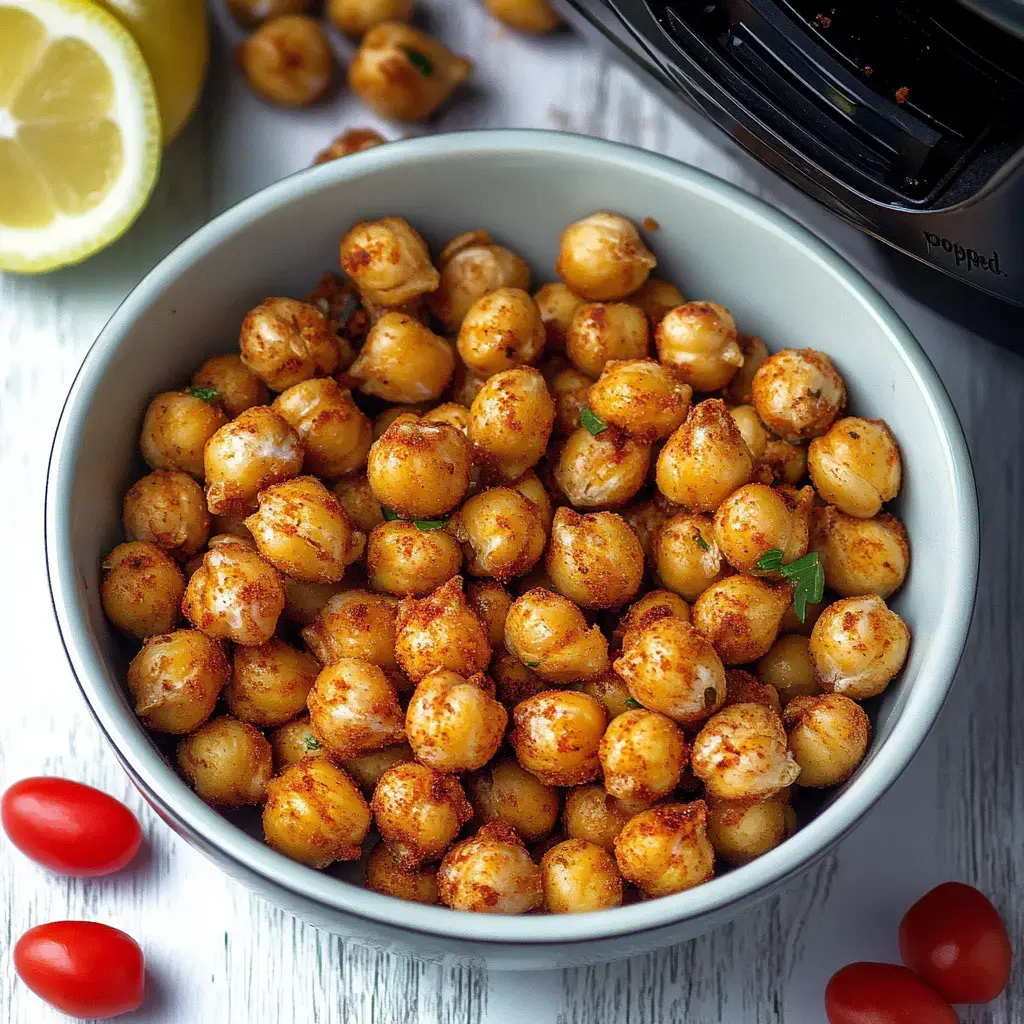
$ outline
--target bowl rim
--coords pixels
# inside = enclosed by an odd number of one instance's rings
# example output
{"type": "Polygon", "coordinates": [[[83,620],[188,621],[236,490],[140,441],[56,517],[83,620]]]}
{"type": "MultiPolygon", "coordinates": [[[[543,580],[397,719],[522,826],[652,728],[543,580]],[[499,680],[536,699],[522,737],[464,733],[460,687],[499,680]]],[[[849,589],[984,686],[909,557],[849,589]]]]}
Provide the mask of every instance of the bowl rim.
{"type": "Polygon", "coordinates": [[[561,132],[526,129],[483,129],[403,140],[297,172],[235,204],[188,237],[163,258],[124,299],[87,352],[62,409],[49,459],[45,496],[45,550],[49,588],[62,644],[87,705],[129,775],[164,820],[202,850],[214,850],[269,885],[362,920],[444,939],[511,945],[574,944],[625,936],[711,915],[775,888],[825,854],[854,827],[900,776],[930,731],[949,692],[968,636],[979,566],[978,503],[969,452],[957,414],[929,358],[889,304],[856,269],[826,243],[785,214],[734,185],[676,160],[615,142],[561,132]],[[85,616],[78,602],[68,514],[78,439],[95,384],[102,377],[126,333],[164,289],[202,253],[265,214],[346,181],[414,160],[514,153],[533,157],[548,156],[612,165],[661,180],[709,200],[789,243],[819,266],[864,307],[890,341],[921,392],[933,422],[937,424],[954,493],[954,546],[965,563],[948,595],[924,664],[891,735],[837,799],[786,842],[748,865],[674,896],[581,915],[480,915],[398,901],[288,860],[239,828],[201,801],[160,756],[133,714],[111,688],[102,665],[91,648],[85,616]]]}

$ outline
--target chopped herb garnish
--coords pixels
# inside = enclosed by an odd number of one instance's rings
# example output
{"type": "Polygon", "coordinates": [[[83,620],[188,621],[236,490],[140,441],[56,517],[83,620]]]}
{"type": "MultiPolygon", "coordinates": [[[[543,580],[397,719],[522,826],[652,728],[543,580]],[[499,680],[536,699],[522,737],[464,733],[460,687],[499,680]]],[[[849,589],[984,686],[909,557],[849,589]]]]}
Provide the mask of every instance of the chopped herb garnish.
{"type": "Polygon", "coordinates": [[[384,520],[388,522],[398,520],[402,518],[399,514],[392,509],[382,506],[382,513],[384,520]]]}
{"type": "Polygon", "coordinates": [[[693,535],[695,541],[703,551],[710,551],[710,546],[703,537],[699,529],[694,528],[693,535]]]}
{"type": "Polygon", "coordinates": [[[539,667],[540,662],[536,661],[524,660],[523,664],[527,667],[533,669],[539,667]]]}
{"type": "Polygon", "coordinates": [[[218,395],[217,390],[211,387],[203,386],[192,386],[187,389],[188,394],[201,400],[208,403],[212,403],[217,399],[218,395]]]}
{"type": "Polygon", "coordinates": [[[428,57],[421,52],[415,49],[406,47],[404,50],[410,62],[422,76],[429,77],[432,75],[434,68],[433,64],[428,57]]]}
{"type": "Polygon", "coordinates": [[[768,572],[779,571],[785,580],[795,585],[793,597],[794,609],[798,619],[802,623],[806,620],[806,604],[821,602],[824,590],[824,572],[817,552],[811,552],[785,565],[782,561],[782,551],[778,549],[768,549],[757,562],[757,569],[768,572]]]}
{"type": "Polygon", "coordinates": [[[314,736],[310,735],[305,738],[304,745],[306,752],[314,752],[320,750],[321,746],[318,740],[314,736]]]}
{"type": "Polygon", "coordinates": [[[590,434],[595,436],[600,433],[608,429],[608,425],[588,407],[584,406],[580,412],[580,423],[590,434]]]}
{"type": "Polygon", "coordinates": [[[631,696],[624,699],[624,704],[631,709],[641,709],[645,706],[640,702],[631,696]]]}
{"type": "Polygon", "coordinates": [[[421,530],[426,531],[438,530],[444,528],[448,521],[442,518],[437,520],[413,520],[414,525],[421,530]]]}
{"type": "Polygon", "coordinates": [[[860,434],[855,431],[849,431],[849,436],[854,439],[858,439],[860,438],[860,434]]]}
{"type": "Polygon", "coordinates": [[[341,330],[347,327],[349,321],[356,311],[360,308],[361,304],[359,297],[354,294],[348,294],[340,305],[333,319],[337,325],[337,329],[341,330]]]}

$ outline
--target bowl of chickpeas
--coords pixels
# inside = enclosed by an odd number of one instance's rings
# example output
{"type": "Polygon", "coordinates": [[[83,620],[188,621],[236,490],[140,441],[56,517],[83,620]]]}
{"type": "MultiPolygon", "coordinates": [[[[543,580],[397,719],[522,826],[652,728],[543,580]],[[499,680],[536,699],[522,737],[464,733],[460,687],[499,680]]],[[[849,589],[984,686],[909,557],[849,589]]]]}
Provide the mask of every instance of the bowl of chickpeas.
{"type": "Polygon", "coordinates": [[[179,833],[256,891],[323,928],[422,956],[462,956],[507,969],[562,966],[638,953],[700,934],[774,893],[830,850],[899,776],[927,734],[952,683],[969,625],[978,568],[977,505],[967,449],[951,404],[927,358],[889,307],[840,257],[774,209],[692,168],[624,146],[551,132],[487,131],[403,141],[348,156],[284,180],[220,216],[171,253],[131,294],[88,354],[61,416],[47,482],[46,539],[52,594],[63,641],[87,702],[137,786],[179,833]]]}

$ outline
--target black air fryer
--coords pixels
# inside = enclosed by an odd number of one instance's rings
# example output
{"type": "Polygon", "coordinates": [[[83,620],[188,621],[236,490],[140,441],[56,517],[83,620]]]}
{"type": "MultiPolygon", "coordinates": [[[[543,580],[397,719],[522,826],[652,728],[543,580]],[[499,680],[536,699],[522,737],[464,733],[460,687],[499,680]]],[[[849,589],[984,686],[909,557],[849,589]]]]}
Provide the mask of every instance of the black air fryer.
{"type": "Polygon", "coordinates": [[[849,222],[905,252],[996,296],[1024,305],[1024,39],[1024,0],[696,0],[561,0],[570,21],[611,41],[675,100],[697,108],[768,166],[849,222]]]}

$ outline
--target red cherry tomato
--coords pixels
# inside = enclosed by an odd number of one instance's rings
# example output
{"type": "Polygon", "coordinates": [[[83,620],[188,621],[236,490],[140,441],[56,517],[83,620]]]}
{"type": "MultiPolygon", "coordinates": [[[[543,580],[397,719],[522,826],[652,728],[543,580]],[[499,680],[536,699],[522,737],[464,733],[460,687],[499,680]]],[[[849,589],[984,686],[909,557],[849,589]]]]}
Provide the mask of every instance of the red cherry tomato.
{"type": "Polygon", "coordinates": [[[107,794],[87,785],[56,777],[33,777],[16,782],[4,793],[0,806],[0,819],[12,843],[26,855],[50,870],[73,876],[98,876],[118,871],[132,860],[141,845],[142,834],[137,820],[126,806],[107,794]]]}
{"type": "Polygon", "coordinates": [[[825,1007],[829,1024],[958,1024],[958,1018],[950,1003],[931,989],[906,967],[883,963],[857,962],[840,969],[830,980],[825,991],[825,1007]]]}
{"type": "Polygon", "coordinates": [[[83,921],[62,921],[40,925],[26,932],[14,948],[15,967],[22,980],[36,995],[68,1015],[84,1019],[105,1019],[138,1009],[142,1002],[144,986],[144,961],[141,949],[129,935],[107,925],[83,921]]]}
{"type": "Polygon", "coordinates": [[[926,894],[908,910],[899,927],[899,941],[901,956],[905,964],[952,1003],[983,1003],[994,999],[1007,985],[1011,968],[1012,950],[1006,928],[998,912],[986,896],[974,887],[959,882],[948,882],[938,886],[926,894]]]}

